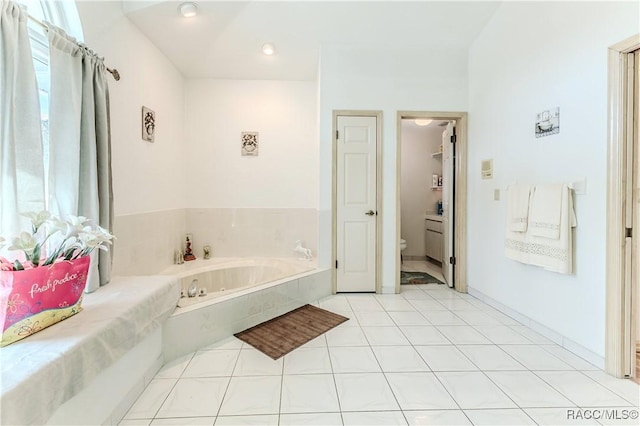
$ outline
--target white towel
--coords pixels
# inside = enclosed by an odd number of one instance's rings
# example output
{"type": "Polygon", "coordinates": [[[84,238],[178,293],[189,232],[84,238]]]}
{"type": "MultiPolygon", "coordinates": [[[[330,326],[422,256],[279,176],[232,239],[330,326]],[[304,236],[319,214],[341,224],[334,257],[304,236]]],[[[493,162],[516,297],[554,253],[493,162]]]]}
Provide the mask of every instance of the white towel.
{"type": "Polygon", "coordinates": [[[573,234],[572,230],[576,225],[576,220],[573,203],[572,193],[566,184],[561,189],[561,207],[559,233],[559,239],[553,239],[532,235],[530,225],[527,233],[513,232],[507,228],[505,240],[505,255],[509,258],[524,263],[539,266],[551,271],[564,274],[573,274],[573,234]]]}
{"type": "Polygon", "coordinates": [[[560,238],[561,213],[563,196],[563,189],[567,185],[557,184],[548,184],[544,185],[536,185],[533,190],[529,220],[529,230],[532,236],[542,237],[556,240],[560,238]]]}
{"type": "Polygon", "coordinates": [[[507,197],[507,229],[513,232],[526,232],[528,220],[531,189],[531,185],[518,184],[508,186],[507,197]]]}

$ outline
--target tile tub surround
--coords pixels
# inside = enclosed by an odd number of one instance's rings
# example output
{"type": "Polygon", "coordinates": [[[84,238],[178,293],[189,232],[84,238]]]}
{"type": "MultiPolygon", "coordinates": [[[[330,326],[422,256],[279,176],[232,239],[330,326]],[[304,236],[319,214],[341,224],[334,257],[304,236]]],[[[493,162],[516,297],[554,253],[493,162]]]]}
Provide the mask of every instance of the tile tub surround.
{"type": "Polygon", "coordinates": [[[114,258],[112,275],[116,276],[139,275],[149,275],[156,274],[173,264],[175,251],[181,246],[187,231],[185,209],[180,209],[119,216],[115,216],[113,233],[116,237],[113,249],[114,258]]]}
{"type": "MultiPolygon", "coordinates": [[[[319,307],[347,316],[350,320],[275,361],[231,336],[166,364],[125,417],[123,425],[146,424],[260,424],[264,425],[311,424],[335,425],[500,424],[600,424],[594,420],[568,418],[596,409],[622,414],[624,410],[638,410],[640,388],[631,381],[610,376],[552,342],[543,341],[538,334],[470,295],[457,293],[443,285],[416,285],[398,295],[342,294],[328,296],[317,303],[319,307]],[[430,323],[427,313],[445,312],[460,319],[462,327],[486,336],[484,343],[467,343],[457,340],[451,326],[430,323]],[[497,334],[486,325],[486,316],[463,314],[463,312],[480,312],[498,320],[500,325],[527,339],[528,343],[501,343],[507,333],[497,334]],[[374,326],[367,325],[382,313],[391,318],[392,322],[374,326]],[[544,363],[531,363],[527,353],[546,354],[544,363]],[[420,338],[430,330],[439,333],[442,340],[420,338]],[[403,325],[408,312],[418,325],[403,325]],[[437,311],[419,301],[429,301],[441,306],[437,311]],[[198,402],[206,392],[206,413],[198,402]],[[548,370],[559,366],[563,370],[548,370]]],[[[600,419],[603,424],[637,424],[637,420],[616,422],[600,419]]]]}
{"type": "Polygon", "coordinates": [[[313,303],[331,294],[331,270],[325,269],[312,271],[303,275],[270,283],[247,289],[206,302],[201,307],[197,304],[184,308],[177,308],[173,315],[168,319],[163,328],[163,351],[166,363],[183,355],[209,345],[243,330],[302,306],[308,303],[313,303]]]}
{"type": "Polygon", "coordinates": [[[198,256],[202,256],[202,247],[209,244],[212,248],[212,255],[222,257],[294,257],[293,249],[297,240],[301,240],[304,247],[311,249],[313,256],[317,258],[318,248],[318,210],[307,208],[210,208],[203,209],[190,208],[186,210],[187,231],[193,234],[194,253],[198,256]]]}

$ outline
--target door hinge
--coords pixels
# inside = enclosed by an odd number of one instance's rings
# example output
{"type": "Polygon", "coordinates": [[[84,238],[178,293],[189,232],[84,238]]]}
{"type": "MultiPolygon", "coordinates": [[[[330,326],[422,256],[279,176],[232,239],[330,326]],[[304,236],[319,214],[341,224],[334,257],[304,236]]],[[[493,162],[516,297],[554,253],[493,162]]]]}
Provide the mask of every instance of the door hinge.
{"type": "Polygon", "coordinates": [[[455,134],[451,136],[451,143],[456,143],[457,139],[457,137],[455,134]]]}
{"type": "Polygon", "coordinates": [[[338,269],[338,260],[336,260],[335,263],[335,268],[338,269]]]}
{"type": "Polygon", "coordinates": [[[456,265],[456,258],[457,257],[453,256],[449,258],[449,263],[453,265],[456,265]]]}
{"type": "Polygon", "coordinates": [[[631,238],[632,236],[632,228],[626,228],[625,231],[625,238],[631,238]]]}
{"type": "Polygon", "coordinates": [[[336,130],[336,140],[340,139],[339,138],[339,132],[340,131],[336,130]]]}

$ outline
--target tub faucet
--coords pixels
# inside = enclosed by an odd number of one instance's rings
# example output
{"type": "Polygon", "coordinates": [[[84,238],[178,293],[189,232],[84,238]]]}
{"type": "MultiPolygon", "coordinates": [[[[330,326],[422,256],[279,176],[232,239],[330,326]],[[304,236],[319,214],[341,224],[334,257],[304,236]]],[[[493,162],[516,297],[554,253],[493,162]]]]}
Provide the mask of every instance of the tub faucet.
{"type": "Polygon", "coordinates": [[[203,254],[204,252],[203,258],[206,259],[210,259],[211,255],[211,248],[209,245],[205,245],[203,248],[203,254]]]}
{"type": "Polygon", "coordinates": [[[194,279],[191,283],[188,288],[187,294],[189,298],[196,297],[197,293],[197,286],[198,280],[196,279],[194,279]]]}

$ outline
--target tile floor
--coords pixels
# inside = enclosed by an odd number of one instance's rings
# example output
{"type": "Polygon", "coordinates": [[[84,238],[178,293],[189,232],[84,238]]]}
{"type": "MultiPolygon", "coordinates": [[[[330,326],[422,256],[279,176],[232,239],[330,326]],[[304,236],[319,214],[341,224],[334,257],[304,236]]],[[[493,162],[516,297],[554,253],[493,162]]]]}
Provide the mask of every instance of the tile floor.
{"type": "Polygon", "coordinates": [[[471,296],[457,293],[443,285],[404,286],[400,295],[334,295],[319,301],[318,306],[348,316],[350,320],[276,361],[232,337],[165,365],[126,415],[120,425],[400,425],[473,424],[477,425],[582,424],[638,424],[638,419],[602,420],[603,416],[638,416],[639,387],[629,380],[615,379],[592,365],[471,296]]]}
{"type": "Polygon", "coordinates": [[[401,266],[401,270],[407,272],[424,272],[429,274],[435,278],[439,279],[441,281],[445,281],[442,272],[442,267],[441,265],[429,260],[425,261],[405,260],[401,266]]]}

